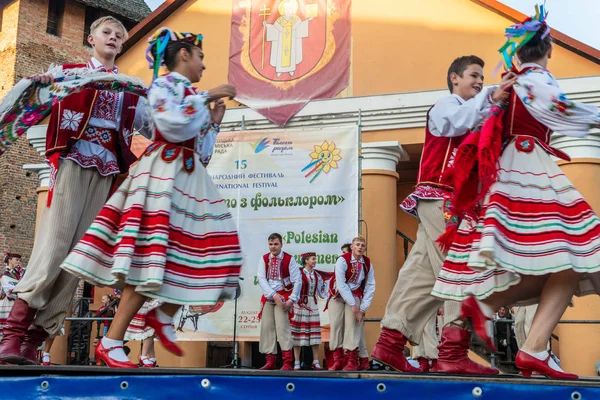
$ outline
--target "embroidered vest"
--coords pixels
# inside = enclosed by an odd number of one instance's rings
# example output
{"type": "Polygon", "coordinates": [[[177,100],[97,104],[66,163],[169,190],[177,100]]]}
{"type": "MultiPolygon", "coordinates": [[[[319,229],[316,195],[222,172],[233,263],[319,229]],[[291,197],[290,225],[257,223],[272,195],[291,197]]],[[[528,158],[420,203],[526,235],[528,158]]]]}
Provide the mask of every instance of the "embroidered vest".
{"type": "MultiPolygon", "coordinates": [[[[94,89],[87,89],[69,96],[52,108],[51,115],[46,137],[46,157],[50,160],[57,158],[54,154],[66,153],[76,141],[82,140],[94,107],[99,95],[99,91],[94,89]]],[[[114,151],[121,173],[126,173],[132,163],[136,161],[136,156],[130,151],[131,135],[135,118],[136,107],[139,97],[129,93],[124,93],[120,123],[114,151]]],[[[62,69],[85,68],[87,64],[65,64],[62,69]]]]}
{"type": "MultiPolygon", "coordinates": [[[[431,133],[427,122],[425,133],[425,138],[419,171],[417,181],[417,185],[428,185],[440,187],[452,190],[453,188],[452,175],[447,173],[443,173],[453,165],[455,155],[458,147],[468,135],[468,130],[464,135],[456,137],[441,137],[435,136],[431,133]]],[[[429,121],[429,115],[430,109],[427,113],[427,121],[429,121]]]]}
{"type": "MultiPolygon", "coordinates": [[[[289,269],[292,258],[292,256],[284,252],[283,253],[283,257],[279,265],[280,271],[279,275],[282,281],[285,291],[291,292],[293,289],[293,285],[290,278],[290,274],[289,269]]],[[[269,279],[271,266],[269,257],[270,253],[268,253],[263,256],[263,260],[265,264],[265,272],[268,280],[269,279]]]]}
{"type": "MultiPolygon", "coordinates": [[[[502,134],[504,138],[519,137],[519,146],[531,146],[528,148],[533,149],[533,143],[527,143],[527,137],[532,137],[539,144],[550,154],[554,156],[565,160],[570,161],[570,157],[565,153],[560,150],[553,148],[549,145],[552,132],[550,128],[540,122],[531,115],[527,109],[521,98],[517,96],[516,92],[512,89],[508,106],[503,118],[503,130],[502,134]]],[[[529,67],[519,72],[520,75],[533,68],[529,67]]]]}

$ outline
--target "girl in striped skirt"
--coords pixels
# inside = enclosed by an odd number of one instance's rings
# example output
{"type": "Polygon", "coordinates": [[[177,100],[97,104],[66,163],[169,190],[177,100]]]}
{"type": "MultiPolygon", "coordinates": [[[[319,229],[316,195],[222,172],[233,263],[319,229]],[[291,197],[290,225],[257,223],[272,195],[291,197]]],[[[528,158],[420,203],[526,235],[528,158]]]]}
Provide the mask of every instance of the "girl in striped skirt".
{"type": "Polygon", "coordinates": [[[316,254],[313,252],[302,254],[301,260],[303,267],[300,269],[302,278],[302,287],[299,301],[294,306],[294,316],[291,322],[291,330],[294,347],[295,364],[293,369],[300,370],[301,368],[300,355],[302,346],[311,346],[313,357],[312,369],[319,370],[323,370],[320,365],[318,352],[321,341],[321,332],[320,315],[317,297],[327,299],[327,291],[326,280],[331,277],[314,269],[317,262],[316,254]]]}
{"type": "Polygon", "coordinates": [[[128,359],[123,350],[123,339],[129,324],[145,301],[155,298],[165,303],[146,314],[146,324],[152,328],[166,349],[181,357],[183,351],[177,346],[173,318],[182,305],[213,305],[221,299],[232,297],[238,281],[242,260],[238,237],[232,216],[205,169],[211,157],[225,108],[223,98],[235,97],[235,88],[230,85],[222,85],[207,92],[199,92],[191,85],[201,79],[204,69],[201,35],[174,32],[163,27],[150,38],[149,57],[153,62],[155,78],[148,92],[153,135],[150,144],[124,182],[103,208],[92,225],[60,267],[96,285],[111,286],[123,290],[120,305],[108,332],[96,347],[96,358],[111,367],[136,368],[128,359]],[[165,64],[170,73],[156,78],[160,64],[165,64]]]}
{"type": "MultiPolygon", "coordinates": [[[[443,299],[463,301],[462,316],[471,321],[477,335],[493,350],[494,345],[491,339],[493,312],[501,306],[519,302],[540,303],[529,335],[516,357],[516,365],[526,377],[534,371],[556,379],[577,379],[576,375],[563,372],[550,356],[547,346],[550,336],[573,296],[598,292],[600,264],[600,220],[550,156],[570,160],[567,155],[549,146],[551,131],[574,137],[584,137],[592,127],[600,127],[600,111],[598,107],[569,100],[561,90],[556,80],[546,68],[552,55],[552,44],[543,6],[534,17],[507,29],[508,42],[503,53],[508,69],[512,68],[513,48],[521,63],[517,81],[503,103],[495,107],[481,130],[467,139],[458,150],[455,163],[460,169],[455,176],[454,211],[462,219],[432,294],[443,299]],[[482,202],[478,204],[476,192],[479,185],[482,202]]],[[[451,235],[450,230],[439,240],[443,244],[451,235]]]]}

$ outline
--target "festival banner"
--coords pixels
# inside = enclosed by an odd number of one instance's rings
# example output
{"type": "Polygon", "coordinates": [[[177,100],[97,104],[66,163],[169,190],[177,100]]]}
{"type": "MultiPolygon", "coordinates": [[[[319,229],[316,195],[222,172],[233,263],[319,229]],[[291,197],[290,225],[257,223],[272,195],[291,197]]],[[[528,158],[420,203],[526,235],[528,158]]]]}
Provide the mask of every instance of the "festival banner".
{"type": "Polygon", "coordinates": [[[229,83],[237,87],[237,100],[260,113],[281,127],[311,100],[334,97],[348,86],[350,70],[350,10],[351,0],[233,0],[229,71],[229,83]]]}
{"type": "MultiPolygon", "coordinates": [[[[256,278],[259,260],[268,250],[267,237],[274,232],[280,233],[284,240],[283,249],[300,260],[300,254],[311,251],[317,253],[317,269],[332,273],[342,244],[350,241],[358,231],[358,127],[351,127],[293,130],[225,132],[219,134],[208,172],[217,188],[229,206],[238,228],[244,259],[236,319],[234,319],[234,301],[219,302],[215,307],[185,307],[175,318],[179,340],[231,340],[235,322],[238,340],[258,340],[260,331],[258,316],[262,293],[256,278]]],[[[328,327],[327,313],[321,312],[321,326],[328,327]]],[[[325,304],[323,300],[319,305],[322,312],[325,304]]],[[[328,338],[328,331],[324,329],[323,336],[328,338]]]]}

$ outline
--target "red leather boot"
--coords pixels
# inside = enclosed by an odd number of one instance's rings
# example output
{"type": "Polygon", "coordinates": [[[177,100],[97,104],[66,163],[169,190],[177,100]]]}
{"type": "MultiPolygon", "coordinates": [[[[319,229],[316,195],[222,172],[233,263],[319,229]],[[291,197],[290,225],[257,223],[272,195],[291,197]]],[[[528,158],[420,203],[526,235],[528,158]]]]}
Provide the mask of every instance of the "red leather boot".
{"type": "Polygon", "coordinates": [[[522,351],[519,351],[516,356],[515,365],[520,369],[523,376],[526,377],[530,377],[532,373],[536,372],[552,379],[557,379],[576,380],[580,378],[575,374],[555,370],[549,365],[550,353],[548,353],[548,357],[542,361],[522,351]]]}
{"type": "Polygon", "coordinates": [[[266,362],[264,366],[259,369],[261,370],[275,370],[276,368],[277,355],[275,354],[265,354],[266,362]]]}
{"type": "Polygon", "coordinates": [[[359,366],[358,370],[361,371],[365,371],[370,369],[369,358],[367,357],[359,357],[359,366]]]}
{"type": "Polygon", "coordinates": [[[36,325],[31,325],[26,332],[20,349],[20,353],[23,359],[23,364],[34,365],[38,365],[38,354],[37,350],[48,337],[48,333],[41,327],[36,325]]]}
{"type": "Polygon", "coordinates": [[[383,365],[388,369],[403,372],[422,372],[422,370],[411,366],[404,355],[404,349],[407,342],[407,338],[402,333],[398,331],[386,328],[382,328],[380,336],[376,344],[372,354],[372,358],[383,365]]]}
{"type": "Polygon", "coordinates": [[[334,350],[333,351],[333,356],[334,362],[332,366],[327,369],[330,371],[339,371],[343,369],[344,352],[343,348],[339,348],[334,350]]]}
{"type": "Polygon", "coordinates": [[[358,358],[358,349],[354,349],[356,350],[348,351],[347,354],[347,360],[345,365],[343,369],[343,371],[357,371],[359,367],[358,358]]]}
{"type": "Polygon", "coordinates": [[[491,337],[493,333],[489,331],[491,318],[486,316],[482,311],[477,300],[473,297],[469,297],[467,300],[463,301],[461,308],[461,319],[468,321],[472,326],[474,332],[488,349],[493,352],[496,351],[494,343],[491,337]]]}
{"type": "Polygon", "coordinates": [[[499,373],[498,369],[478,364],[468,357],[471,335],[467,330],[453,326],[445,326],[442,331],[441,343],[438,347],[438,360],[430,371],[451,374],[484,375],[494,375],[499,373]]]}
{"type": "Polygon", "coordinates": [[[280,370],[288,371],[289,370],[293,370],[293,354],[292,350],[287,350],[289,351],[282,351],[283,366],[280,370]]]}
{"type": "Polygon", "coordinates": [[[3,329],[3,337],[0,343],[0,361],[9,364],[22,364],[24,360],[21,354],[21,345],[27,329],[32,323],[37,310],[30,308],[24,300],[17,298],[9,315],[6,324],[3,329]]]}
{"type": "Polygon", "coordinates": [[[429,372],[431,368],[429,359],[428,359],[424,357],[420,357],[416,359],[415,360],[419,363],[420,369],[424,372],[429,372]]]}

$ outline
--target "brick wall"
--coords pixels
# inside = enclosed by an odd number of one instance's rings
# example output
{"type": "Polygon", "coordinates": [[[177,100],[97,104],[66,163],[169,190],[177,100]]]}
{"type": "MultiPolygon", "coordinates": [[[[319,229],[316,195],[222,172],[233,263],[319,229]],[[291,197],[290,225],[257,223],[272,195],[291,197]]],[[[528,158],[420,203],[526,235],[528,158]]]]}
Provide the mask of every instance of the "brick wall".
{"type": "MultiPolygon", "coordinates": [[[[59,36],[54,36],[46,33],[48,9],[48,0],[19,0],[8,5],[4,10],[0,35],[0,58],[2,62],[0,68],[0,96],[4,95],[15,83],[24,77],[42,72],[51,64],[59,64],[67,62],[82,62],[89,58],[89,49],[83,45],[83,36],[85,17],[85,6],[72,0],[65,0],[65,9],[59,36]]],[[[34,238],[39,180],[35,173],[23,170],[23,164],[43,163],[43,159],[29,144],[25,137],[21,137],[6,154],[0,156],[0,251],[18,252],[24,256],[24,263],[27,264],[32,250],[34,238]]]]}
{"type": "Polygon", "coordinates": [[[16,80],[41,72],[51,64],[82,62],[89,58],[90,52],[83,44],[83,35],[85,19],[85,6],[72,0],[66,0],[64,14],[60,31],[60,36],[56,36],[46,33],[48,6],[48,0],[20,0],[20,6],[19,33],[17,41],[16,74],[16,80]]]}

